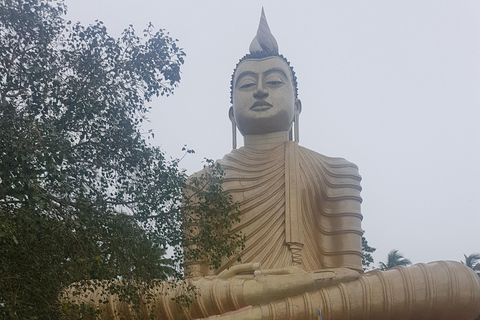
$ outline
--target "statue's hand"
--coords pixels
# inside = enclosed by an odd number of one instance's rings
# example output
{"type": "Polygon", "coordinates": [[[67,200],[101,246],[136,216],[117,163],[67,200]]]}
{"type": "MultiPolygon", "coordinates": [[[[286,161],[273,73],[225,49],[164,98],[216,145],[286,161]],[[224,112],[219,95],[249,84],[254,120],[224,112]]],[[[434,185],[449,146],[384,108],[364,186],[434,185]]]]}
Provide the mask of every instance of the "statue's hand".
{"type": "Polygon", "coordinates": [[[260,263],[247,263],[243,264],[235,265],[225,270],[218,274],[217,278],[220,279],[226,280],[235,277],[240,278],[253,279],[256,272],[258,272],[260,268],[260,263]]]}
{"type": "Polygon", "coordinates": [[[225,280],[233,277],[247,279],[254,279],[254,277],[262,275],[283,275],[288,274],[307,273],[301,268],[296,266],[292,266],[281,268],[260,270],[260,263],[244,263],[246,264],[235,265],[221,272],[216,278],[225,280]]]}
{"type": "Polygon", "coordinates": [[[346,268],[328,269],[320,270],[313,272],[306,272],[298,267],[266,270],[258,270],[261,272],[255,272],[255,279],[245,281],[244,288],[244,297],[247,304],[256,305],[275,301],[307,292],[315,291],[327,287],[336,285],[340,283],[352,281],[358,279],[359,275],[357,272],[346,268]],[[286,273],[279,274],[280,271],[284,271],[286,273]]]}
{"type": "Polygon", "coordinates": [[[346,268],[334,268],[330,269],[325,269],[319,270],[312,272],[315,274],[319,274],[326,273],[324,280],[325,280],[321,287],[326,287],[356,280],[360,277],[360,274],[356,271],[346,268]],[[329,277],[333,274],[333,277],[329,277]]]}

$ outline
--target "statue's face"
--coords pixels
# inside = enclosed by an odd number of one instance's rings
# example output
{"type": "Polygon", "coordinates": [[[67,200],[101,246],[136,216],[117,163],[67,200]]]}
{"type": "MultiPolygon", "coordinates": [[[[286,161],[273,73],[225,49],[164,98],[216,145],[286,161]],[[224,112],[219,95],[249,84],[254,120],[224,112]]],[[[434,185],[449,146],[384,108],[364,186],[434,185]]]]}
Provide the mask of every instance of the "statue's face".
{"type": "Polygon", "coordinates": [[[261,134],[289,130],[294,118],[296,100],[292,77],[292,73],[289,66],[280,57],[269,57],[261,59],[248,59],[241,62],[237,68],[235,74],[233,81],[233,110],[236,123],[240,131],[244,135],[261,134]]]}

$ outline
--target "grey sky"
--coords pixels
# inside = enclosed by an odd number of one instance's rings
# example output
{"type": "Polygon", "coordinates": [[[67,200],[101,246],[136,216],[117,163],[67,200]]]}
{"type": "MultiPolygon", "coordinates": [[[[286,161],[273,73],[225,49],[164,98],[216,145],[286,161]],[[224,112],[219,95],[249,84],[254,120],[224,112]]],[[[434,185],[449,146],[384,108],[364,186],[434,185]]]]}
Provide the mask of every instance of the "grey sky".
{"type": "Polygon", "coordinates": [[[463,253],[479,252],[480,200],[480,1],[403,0],[399,1],[297,1],[248,1],[67,0],[69,19],[87,24],[97,19],[102,20],[113,35],[118,36],[123,29],[132,23],[139,32],[149,22],[170,32],[171,37],[178,38],[187,55],[180,85],[173,97],[154,100],[150,126],[156,133],[155,144],[160,144],[169,156],[180,157],[182,145],[186,144],[197,152],[181,162],[189,172],[200,170],[203,157],[218,159],[231,150],[230,124],[228,118],[230,76],[238,60],[246,53],[257,28],[262,4],[265,8],[269,24],[283,54],[291,61],[299,79],[299,95],[304,108],[300,117],[300,144],[325,155],[343,157],[357,164],[363,177],[363,227],[370,245],[376,247],[375,262],[384,261],[390,249],[397,249],[414,262],[463,259],[463,253]]]}

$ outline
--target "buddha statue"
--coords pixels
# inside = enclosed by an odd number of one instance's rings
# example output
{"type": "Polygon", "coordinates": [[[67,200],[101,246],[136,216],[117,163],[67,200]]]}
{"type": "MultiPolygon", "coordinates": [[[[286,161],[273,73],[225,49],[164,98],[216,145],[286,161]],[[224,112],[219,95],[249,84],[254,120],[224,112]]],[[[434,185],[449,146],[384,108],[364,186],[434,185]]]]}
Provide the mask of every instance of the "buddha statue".
{"type": "MultiPolygon", "coordinates": [[[[336,268],[347,268],[362,273],[361,229],[360,194],[360,177],[357,166],[341,158],[326,157],[298,145],[298,124],[302,105],[297,96],[296,77],[287,60],[279,54],[275,38],[271,35],[263,11],[258,33],[250,47],[250,53],[239,62],[232,78],[232,106],[229,112],[235,135],[237,126],[244,138],[244,147],[234,150],[218,161],[225,173],[223,187],[240,205],[242,216],[236,229],[246,235],[246,243],[242,258],[243,263],[261,263],[262,268],[269,269],[297,266],[306,271],[336,268]]],[[[191,266],[196,277],[216,274],[230,267],[234,260],[226,261],[217,271],[209,272],[206,265],[191,266]]]]}
{"type": "MultiPolygon", "coordinates": [[[[448,261],[394,268],[386,271],[373,271],[362,274],[360,174],[356,165],[344,159],[328,157],[299,146],[299,117],[302,107],[297,95],[297,83],[295,74],[288,61],[279,53],[277,42],[271,33],[262,9],[260,25],[256,36],[250,46],[250,53],[240,60],[232,76],[231,87],[232,93],[230,115],[234,137],[234,150],[218,161],[225,172],[223,187],[240,204],[241,220],[235,228],[247,236],[241,264],[234,259],[225,259],[219,269],[209,270],[207,261],[188,261],[187,269],[191,276],[185,282],[199,288],[200,294],[187,310],[179,308],[170,299],[176,294],[159,287],[154,308],[155,319],[280,319],[315,319],[332,320],[355,319],[439,319],[472,320],[480,314],[480,278],[470,269],[459,263],[448,261]],[[244,137],[244,146],[236,150],[236,127],[244,137]]],[[[130,311],[125,307],[114,307],[112,299],[108,308],[120,310],[126,318],[130,311]]],[[[113,313],[104,311],[103,319],[114,319],[113,313]]]]}

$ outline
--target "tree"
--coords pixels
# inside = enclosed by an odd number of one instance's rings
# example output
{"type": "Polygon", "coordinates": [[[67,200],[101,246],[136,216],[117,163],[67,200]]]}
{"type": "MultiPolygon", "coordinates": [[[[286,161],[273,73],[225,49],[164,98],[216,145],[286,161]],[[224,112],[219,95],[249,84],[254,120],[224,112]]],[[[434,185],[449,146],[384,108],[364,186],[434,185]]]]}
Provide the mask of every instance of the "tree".
{"type": "Polygon", "coordinates": [[[468,256],[464,254],[465,260],[465,262],[462,261],[462,263],[473,270],[480,276],[480,254],[478,253],[473,253],[468,256]]]}
{"type": "Polygon", "coordinates": [[[392,250],[388,255],[387,259],[387,263],[381,262],[380,263],[380,268],[381,270],[385,270],[398,266],[407,266],[412,264],[410,260],[406,258],[400,253],[396,250],[392,250]]]}
{"type": "Polygon", "coordinates": [[[372,255],[372,253],[376,251],[376,248],[370,247],[368,244],[368,242],[364,236],[365,231],[363,229],[362,231],[362,262],[363,270],[366,271],[370,268],[370,265],[374,263],[374,259],[372,255]]]}
{"type": "MultiPolygon", "coordinates": [[[[130,25],[117,40],[109,36],[101,21],[86,27],[68,22],[63,18],[66,8],[62,0],[0,0],[0,141],[0,319],[61,319],[58,297],[63,288],[73,282],[118,279],[124,285],[106,288],[126,295],[124,299],[133,299],[146,290],[151,280],[181,275],[181,250],[183,243],[181,198],[186,179],[185,173],[178,168],[178,160],[167,161],[165,153],[145,141],[154,133],[142,132],[141,125],[149,109],[146,104],[155,96],[172,94],[180,79],[180,68],[186,54],[165,31],[148,26],[140,37],[130,25]],[[178,252],[173,260],[163,258],[166,247],[172,247],[178,252]]],[[[210,197],[219,201],[196,211],[201,216],[207,209],[228,221],[237,219],[235,206],[220,188],[198,188],[197,199],[210,197]]],[[[222,246],[212,254],[227,255],[236,253],[243,237],[231,233],[226,222],[226,229],[218,234],[222,246]]],[[[223,175],[212,164],[211,175],[203,180],[218,183],[223,175]]],[[[210,244],[196,255],[208,256],[216,245],[210,244]]],[[[209,229],[209,221],[199,227],[209,229]]]]}

